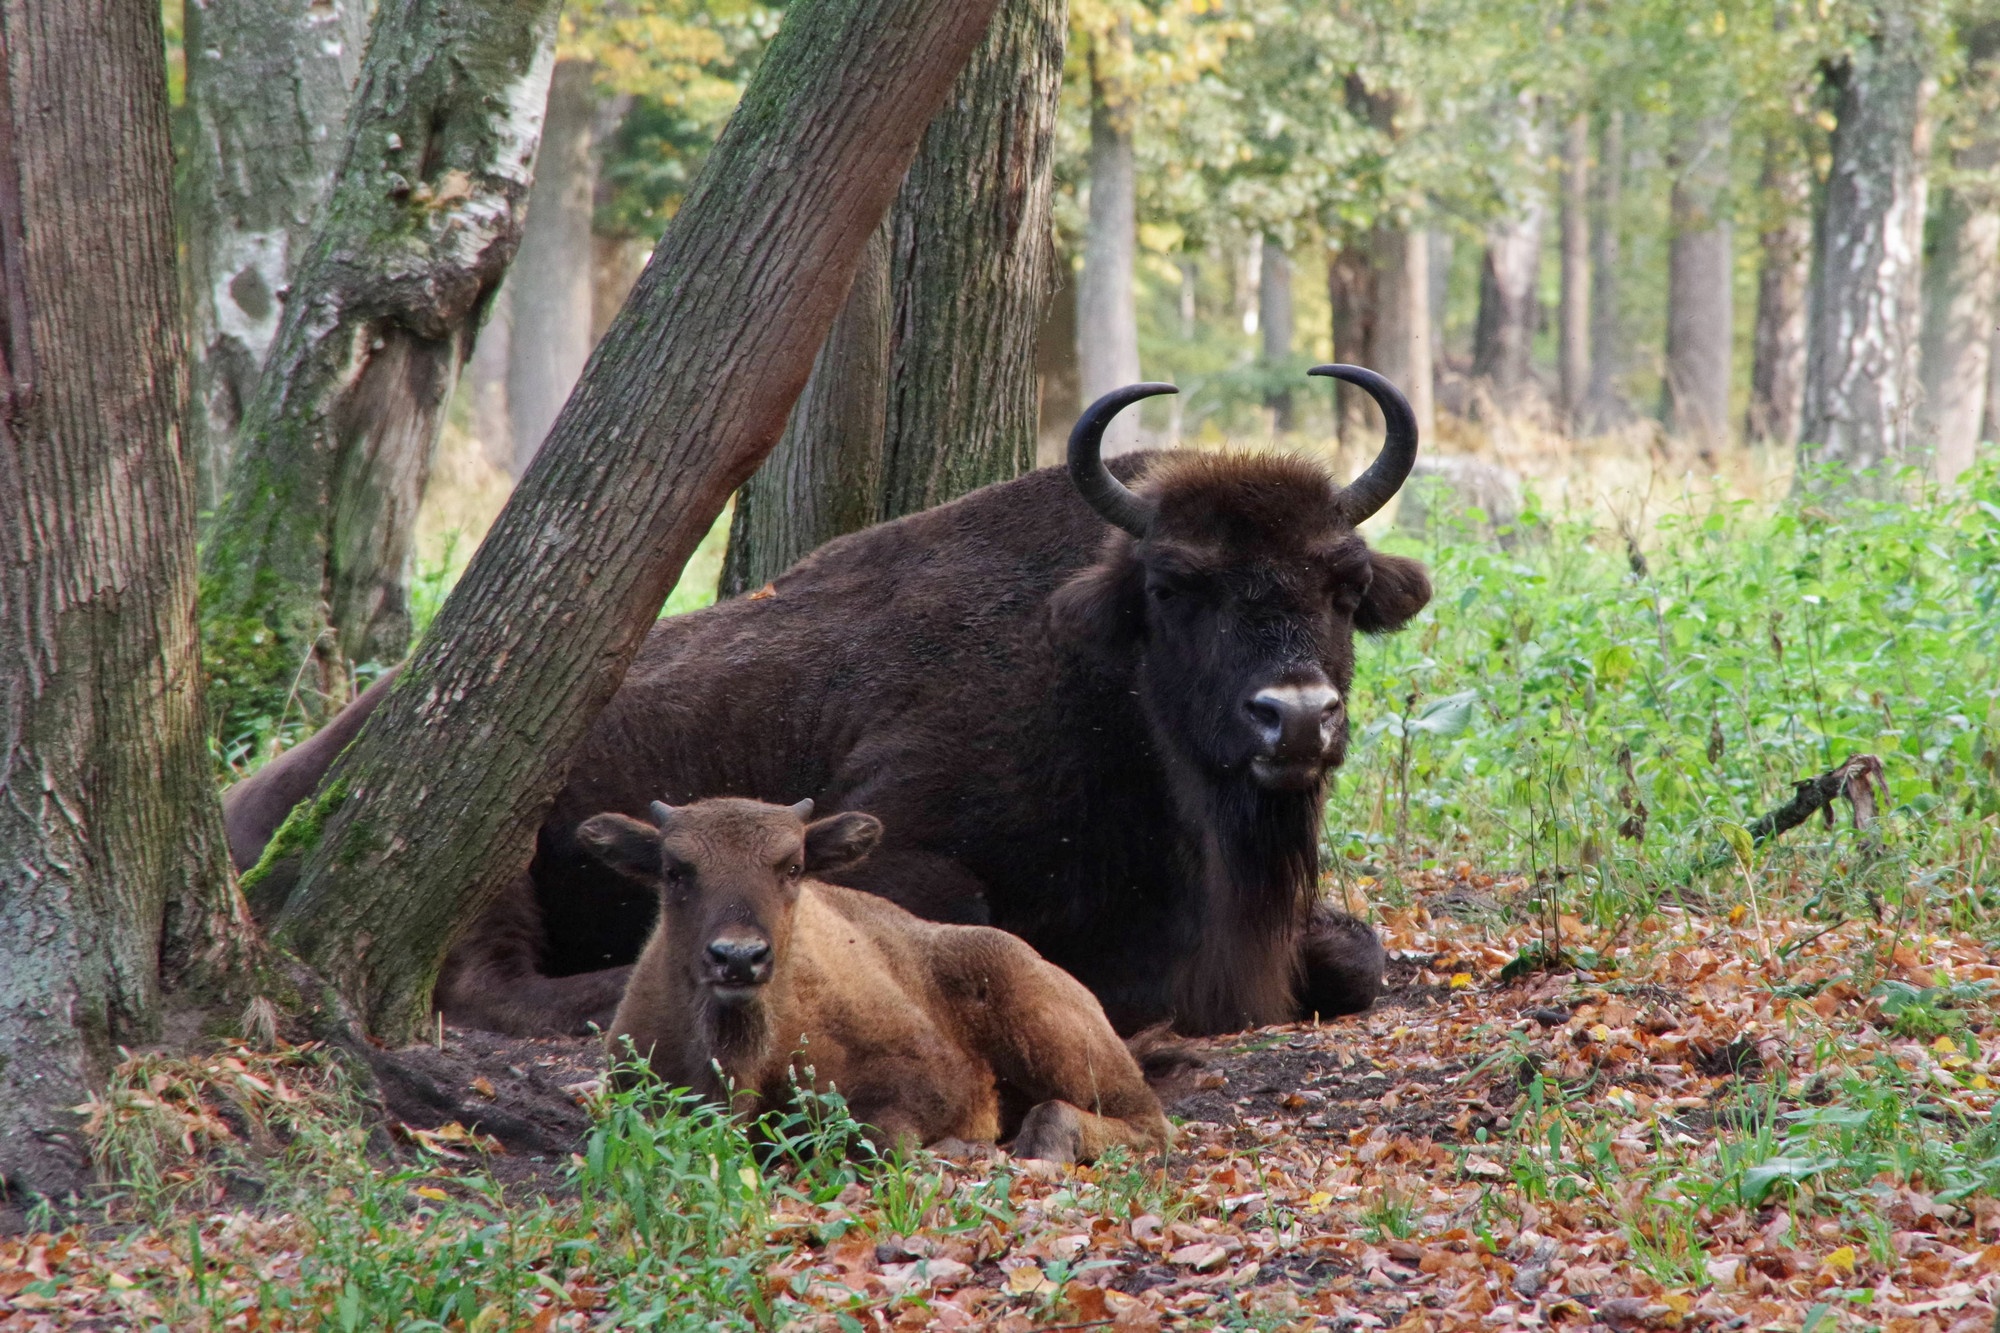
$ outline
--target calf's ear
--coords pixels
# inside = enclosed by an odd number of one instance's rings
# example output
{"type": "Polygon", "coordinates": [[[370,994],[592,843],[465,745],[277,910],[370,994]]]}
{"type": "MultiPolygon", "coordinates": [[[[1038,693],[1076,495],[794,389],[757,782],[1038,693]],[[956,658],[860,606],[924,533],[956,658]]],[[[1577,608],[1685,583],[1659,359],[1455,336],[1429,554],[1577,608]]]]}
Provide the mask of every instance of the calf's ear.
{"type": "Polygon", "coordinates": [[[1400,629],[1427,605],[1432,595],[1431,583],[1424,565],[1414,560],[1378,552],[1370,552],[1372,577],[1356,611],[1355,627],[1367,633],[1383,633],[1400,629]]]}
{"type": "Polygon", "coordinates": [[[589,852],[611,869],[632,878],[649,881],[658,880],[661,867],[660,831],[652,825],[621,814],[607,813],[588,818],[577,830],[577,839],[589,852]]]}
{"type": "Polygon", "coordinates": [[[875,816],[857,812],[842,812],[814,822],[806,827],[804,869],[816,874],[849,866],[865,858],[879,842],[884,827],[875,816]]]}
{"type": "Polygon", "coordinates": [[[1049,603],[1049,627],[1054,641],[1082,651],[1113,657],[1137,642],[1143,633],[1144,611],[1142,576],[1137,562],[1124,556],[1111,556],[1077,573],[1053,594],[1049,603]]]}

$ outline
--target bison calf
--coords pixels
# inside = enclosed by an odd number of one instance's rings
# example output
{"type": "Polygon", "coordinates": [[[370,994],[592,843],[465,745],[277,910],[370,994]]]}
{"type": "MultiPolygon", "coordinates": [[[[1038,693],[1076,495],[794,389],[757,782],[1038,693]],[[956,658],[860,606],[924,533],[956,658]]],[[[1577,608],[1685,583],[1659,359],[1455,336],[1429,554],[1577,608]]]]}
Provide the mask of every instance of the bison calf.
{"type": "Polygon", "coordinates": [[[661,911],[610,1027],[614,1050],[628,1038],[662,1080],[720,1100],[733,1095],[740,1110],[784,1102],[796,1070],[843,1093],[854,1115],[888,1143],[993,1142],[1012,1132],[1015,1154],[1063,1162],[1089,1161],[1117,1143],[1148,1151],[1166,1148],[1170,1133],[1159,1103],[1090,991],[1010,934],[991,928],[927,923],[880,897],[827,884],[813,877],[860,861],[879,840],[882,824],[870,815],[848,812],[808,823],[812,801],[785,807],[725,797],[678,808],[652,803],[653,825],[614,813],[585,820],[578,839],[608,866],[659,888],[661,911]]]}

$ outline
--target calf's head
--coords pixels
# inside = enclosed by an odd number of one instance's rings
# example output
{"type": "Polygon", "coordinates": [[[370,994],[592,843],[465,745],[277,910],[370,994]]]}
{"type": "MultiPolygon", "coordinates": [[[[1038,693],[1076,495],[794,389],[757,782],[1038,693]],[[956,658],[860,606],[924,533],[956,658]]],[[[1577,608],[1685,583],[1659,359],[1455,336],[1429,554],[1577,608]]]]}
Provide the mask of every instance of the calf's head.
{"type": "Polygon", "coordinates": [[[1397,630],[1428,603],[1429,577],[1416,561],[1371,551],[1354,529],[1396,494],[1415,460],[1416,428],[1409,405],[1386,379],[1354,366],[1321,366],[1313,370],[1364,386],[1382,407],[1389,430],[1382,453],[1359,479],[1342,489],[1311,461],[1286,456],[1168,455],[1156,460],[1133,489],[1120,482],[1099,459],[1102,431],[1121,408],[1172,386],[1141,383],[1105,396],[1088,409],[1071,435],[1069,471],[1082,496],[1123,534],[1109,540],[1099,561],[1072,578],[1051,600],[1051,627],[1060,640],[1128,664],[1155,739],[1220,782],[1244,781],[1267,791],[1313,791],[1345,757],[1355,633],[1397,630]]]}
{"type": "Polygon", "coordinates": [[[615,813],[597,815],[579,826],[579,840],[613,870],[659,886],[662,924],[674,951],[669,966],[681,969],[686,983],[726,1007],[760,996],[787,952],[802,880],[862,860],[878,841],[883,827],[873,816],[849,811],[811,822],[811,800],[788,807],[724,797],[677,808],[657,801],[651,804],[652,824],[615,813]]]}

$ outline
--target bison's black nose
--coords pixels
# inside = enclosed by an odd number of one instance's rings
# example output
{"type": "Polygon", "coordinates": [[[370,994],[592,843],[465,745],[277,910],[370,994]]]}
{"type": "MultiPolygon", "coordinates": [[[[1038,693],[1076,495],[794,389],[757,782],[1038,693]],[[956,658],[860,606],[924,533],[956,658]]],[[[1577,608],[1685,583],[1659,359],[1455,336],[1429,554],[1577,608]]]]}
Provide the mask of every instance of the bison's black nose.
{"type": "Polygon", "coordinates": [[[718,984],[736,986],[761,985],[770,978],[771,946],[761,939],[727,938],[712,941],[706,949],[711,979],[718,984]]]}
{"type": "Polygon", "coordinates": [[[1340,706],[1339,692],[1326,684],[1292,684],[1262,688],[1245,703],[1246,713],[1262,744],[1262,758],[1289,761],[1318,760],[1329,743],[1340,706]]]}

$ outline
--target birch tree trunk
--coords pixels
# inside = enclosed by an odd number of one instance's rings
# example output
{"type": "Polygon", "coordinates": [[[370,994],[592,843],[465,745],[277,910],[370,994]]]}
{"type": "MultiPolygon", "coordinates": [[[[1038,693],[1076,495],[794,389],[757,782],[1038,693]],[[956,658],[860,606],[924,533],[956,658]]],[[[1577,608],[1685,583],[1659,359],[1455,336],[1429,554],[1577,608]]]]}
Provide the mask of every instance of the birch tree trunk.
{"type": "MultiPolygon", "coordinates": [[[[988,31],[927,131],[892,212],[890,374],[882,447],[880,518],[887,519],[935,506],[985,484],[1018,476],[1034,466],[1037,422],[1035,339],[1055,284],[1052,218],[1055,130],[1068,25],[1067,0],[1003,0],[988,31]]],[[[1127,220],[1132,182],[1129,132],[1126,144],[1127,220]]],[[[1126,314],[1130,318],[1130,250],[1126,251],[1126,314]]]]}
{"type": "MultiPolygon", "coordinates": [[[[1291,359],[1294,334],[1294,321],[1291,261],[1282,246],[1272,237],[1263,238],[1258,303],[1262,357],[1267,371],[1281,376],[1291,359]]],[[[1294,429],[1293,396],[1289,385],[1271,388],[1266,395],[1266,406],[1273,412],[1273,428],[1280,434],[1294,429]]]]}
{"type": "Polygon", "coordinates": [[[874,523],[882,492],[883,439],[888,397],[891,317],[889,227],[886,223],[871,236],[843,306],[815,360],[807,386],[793,406],[783,435],[755,474],[738,492],[719,590],[726,597],[758,590],[824,542],[874,523]]]}
{"type": "Polygon", "coordinates": [[[212,984],[240,970],[251,937],[231,879],[207,750],[195,630],[194,473],[182,427],[183,347],[176,283],[163,41],[158,6],[89,0],[0,2],[0,534],[0,930],[8,951],[0,972],[0,1195],[61,1197],[88,1184],[74,1106],[101,1083],[123,1045],[156,1039],[163,991],[212,984]]]}
{"type": "Polygon", "coordinates": [[[1836,117],[1824,206],[1818,232],[1817,290],[1811,308],[1797,491],[1835,489],[1887,493],[1892,470],[1904,460],[1912,435],[1918,337],[1922,226],[1924,217],[1929,45],[1910,0],[1882,0],[1873,8],[1879,29],[1851,61],[1829,72],[1836,117]],[[1815,473],[1812,464],[1838,465],[1839,473],[1815,473]]]}
{"type": "Polygon", "coordinates": [[[1720,210],[1728,179],[1727,122],[1713,117],[1690,121],[1682,127],[1675,149],[1671,190],[1667,327],[1661,415],[1669,430],[1711,452],[1727,443],[1733,326],[1732,228],[1720,210]]]}
{"type": "Polygon", "coordinates": [[[338,162],[349,100],[366,41],[369,6],[365,0],[207,0],[185,6],[186,107],[191,126],[178,201],[185,238],[185,285],[190,336],[190,453],[196,467],[198,501],[205,511],[219,503],[234,435],[278,327],[291,273],[338,162]]]}
{"type": "MultiPolygon", "coordinates": [[[[1087,404],[1110,390],[1141,380],[1133,281],[1136,246],[1136,185],[1131,108],[1127,105],[1124,74],[1132,58],[1130,27],[1122,22],[1105,37],[1092,39],[1090,52],[1091,102],[1089,165],[1090,187],[1084,265],[1078,281],[1077,316],[1081,399],[1087,404]]],[[[1103,453],[1107,457],[1139,447],[1138,413],[1132,410],[1115,419],[1103,435],[1103,453]]]]}
{"type": "Polygon", "coordinates": [[[724,505],[774,445],[929,122],[985,31],[995,0],[940,7],[921,0],[804,0],[792,6],[704,169],[527,472],[411,662],[353,745],[335,762],[309,820],[290,827],[303,858],[300,879],[274,924],[274,938],[321,971],[383,1039],[400,1042],[424,1027],[435,977],[452,938],[530,858],[535,826],[564,778],[564,760],[617,687],[687,559],[724,505]]]}
{"type": "Polygon", "coordinates": [[[1589,382],[1582,413],[1582,429],[1595,432],[1620,424],[1631,416],[1619,382],[1625,368],[1620,279],[1620,233],[1625,155],[1622,111],[1608,110],[1599,131],[1598,166],[1591,191],[1589,339],[1591,347],[1589,382]]]}
{"type": "Polygon", "coordinates": [[[342,162],[306,254],[297,265],[278,333],[239,431],[224,502],[203,556],[204,648],[228,735],[284,708],[296,681],[303,701],[335,703],[346,697],[350,663],[399,658],[408,648],[407,573],[412,528],[445,407],[481,316],[518,242],[552,65],[556,0],[415,0],[379,10],[353,104],[342,162]]]}
{"type": "Polygon", "coordinates": [[[1796,137],[1788,134],[1767,139],[1760,179],[1760,203],[1767,220],[1758,237],[1761,254],[1750,397],[1746,418],[1746,439],[1789,447],[1798,443],[1805,371],[1807,298],[1811,261],[1810,174],[1796,137]]]}
{"type": "Polygon", "coordinates": [[[525,470],[574,385],[592,348],[593,258],[591,223],[596,190],[591,141],[596,109],[590,61],[558,60],[550,82],[546,113],[518,253],[506,279],[512,324],[508,344],[506,395],[513,452],[509,470],[517,479],[525,470]]]}
{"type": "Polygon", "coordinates": [[[1558,319],[1558,407],[1567,430],[1575,431],[1590,384],[1590,264],[1589,181],[1590,129],[1588,116],[1579,112],[1566,125],[1560,186],[1560,289],[1558,319]]]}

